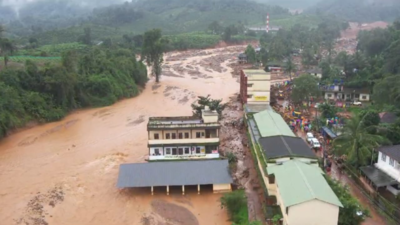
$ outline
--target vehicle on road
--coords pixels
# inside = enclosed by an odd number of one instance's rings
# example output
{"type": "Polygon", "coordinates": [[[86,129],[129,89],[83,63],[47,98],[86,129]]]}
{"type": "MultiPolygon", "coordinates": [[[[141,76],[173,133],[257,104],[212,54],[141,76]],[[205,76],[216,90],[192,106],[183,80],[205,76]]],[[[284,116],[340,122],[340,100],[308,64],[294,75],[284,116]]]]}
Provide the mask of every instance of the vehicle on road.
{"type": "Polygon", "coordinates": [[[356,101],[355,100],[352,104],[352,105],[357,106],[362,106],[362,102],[356,101]]]}
{"type": "Polygon", "coordinates": [[[320,149],[321,147],[320,143],[319,142],[316,138],[312,138],[310,142],[311,145],[313,149],[320,149]]]}
{"type": "Polygon", "coordinates": [[[309,143],[311,143],[311,139],[314,138],[313,134],[310,132],[309,131],[306,135],[307,141],[309,143]]]}

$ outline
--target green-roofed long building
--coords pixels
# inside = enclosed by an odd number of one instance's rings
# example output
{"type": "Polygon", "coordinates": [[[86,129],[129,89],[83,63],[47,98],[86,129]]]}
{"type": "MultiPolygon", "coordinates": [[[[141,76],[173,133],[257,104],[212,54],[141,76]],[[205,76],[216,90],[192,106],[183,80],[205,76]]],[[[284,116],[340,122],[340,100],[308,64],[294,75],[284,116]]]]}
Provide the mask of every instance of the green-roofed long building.
{"type": "Polygon", "coordinates": [[[282,224],[287,225],[338,225],[339,211],[342,204],[334,193],[325,179],[323,173],[318,164],[318,160],[311,148],[304,140],[296,136],[289,127],[280,114],[276,113],[269,105],[258,105],[244,104],[245,115],[250,136],[250,140],[256,156],[258,166],[260,170],[260,178],[264,183],[266,188],[265,193],[268,197],[267,202],[267,219],[270,219],[277,214],[282,214],[282,224]]]}

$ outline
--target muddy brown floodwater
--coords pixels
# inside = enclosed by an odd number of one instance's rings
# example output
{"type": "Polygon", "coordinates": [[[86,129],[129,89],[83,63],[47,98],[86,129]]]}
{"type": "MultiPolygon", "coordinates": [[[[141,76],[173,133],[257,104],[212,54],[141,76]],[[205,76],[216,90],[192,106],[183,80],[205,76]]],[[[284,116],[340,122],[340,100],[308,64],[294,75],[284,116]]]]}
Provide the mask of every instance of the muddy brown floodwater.
{"type": "Polygon", "coordinates": [[[150,80],[142,94],[135,98],[121,101],[109,107],[77,111],[59,122],[42,125],[13,134],[0,142],[0,224],[42,225],[46,224],[57,225],[92,225],[105,224],[109,225],[138,224],[195,224],[220,225],[229,224],[226,211],[220,208],[219,199],[221,195],[211,194],[211,190],[205,190],[201,195],[197,195],[195,190],[183,197],[178,189],[169,196],[165,196],[165,190],[155,190],[155,195],[151,197],[149,189],[137,190],[118,190],[116,186],[119,163],[143,162],[148,154],[146,124],[149,116],[170,116],[191,115],[190,105],[198,95],[210,94],[214,98],[222,98],[226,101],[240,89],[236,78],[231,75],[232,70],[228,65],[235,61],[235,56],[246,46],[235,46],[218,49],[172,53],[167,53],[164,73],[159,84],[155,84],[154,79],[150,80]]]}

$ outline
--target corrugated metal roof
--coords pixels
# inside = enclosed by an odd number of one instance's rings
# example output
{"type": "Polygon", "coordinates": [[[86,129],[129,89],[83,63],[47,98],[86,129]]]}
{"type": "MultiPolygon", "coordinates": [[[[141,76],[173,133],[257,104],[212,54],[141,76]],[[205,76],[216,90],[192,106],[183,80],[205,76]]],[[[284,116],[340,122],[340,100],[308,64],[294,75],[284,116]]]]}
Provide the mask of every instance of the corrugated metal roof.
{"type": "Polygon", "coordinates": [[[390,176],[385,173],[379,169],[373,166],[365,166],[360,168],[360,169],[368,178],[368,179],[372,181],[376,187],[382,187],[390,185],[398,184],[397,180],[394,179],[390,176]]]}
{"type": "Polygon", "coordinates": [[[272,110],[266,110],[259,113],[254,114],[254,118],[261,135],[261,137],[266,137],[277,136],[281,135],[286,136],[295,137],[295,135],[281,116],[281,115],[277,113],[272,110]]]}
{"type": "Polygon", "coordinates": [[[119,188],[161,186],[187,185],[222,184],[226,184],[234,182],[229,172],[228,160],[200,160],[198,161],[184,161],[162,162],[127,164],[121,164],[120,166],[117,187],[119,188]]]}
{"type": "Polygon", "coordinates": [[[286,157],[298,157],[313,158],[317,158],[315,154],[304,140],[298,137],[276,136],[271,137],[267,137],[261,138],[260,137],[259,142],[267,159],[274,159],[286,157]]]}
{"type": "Polygon", "coordinates": [[[282,165],[276,165],[267,167],[268,174],[274,174],[283,203],[287,207],[293,206],[316,199],[328,203],[341,207],[343,207],[341,203],[323,176],[322,170],[317,166],[308,164],[295,160],[285,161],[282,165]]]}

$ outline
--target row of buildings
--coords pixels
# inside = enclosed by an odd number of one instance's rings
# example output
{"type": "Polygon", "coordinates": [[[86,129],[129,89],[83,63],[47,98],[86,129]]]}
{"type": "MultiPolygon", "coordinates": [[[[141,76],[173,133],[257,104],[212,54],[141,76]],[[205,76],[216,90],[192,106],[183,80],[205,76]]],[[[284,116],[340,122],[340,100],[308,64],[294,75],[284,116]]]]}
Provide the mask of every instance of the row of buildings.
{"type": "MultiPolygon", "coordinates": [[[[275,215],[281,215],[281,223],[285,225],[338,225],[339,210],[343,206],[326,181],[323,172],[319,166],[317,157],[305,141],[294,134],[282,117],[269,106],[270,97],[271,75],[263,70],[242,70],[240,84],[240,95],[243,106],[251,144],[255,152],[261,175],[261,181],[265,184],[268,208],[274,215],[268,215],[267,218],[271,218],[275,215]]],[[[196,186],[199,194],[203,185],[211,185],[214,192],[229,192],[233,181],[229,171],[228,160],[220,158],[219,149],[220,125],[218,121],[218,113],[205,107],[200,118],[196,117],[150,117],[147,125],[149,157],[147,163],[133,163],[120,165],[117,187],[122,188],[138,188],[143,187],[150,188],[152,195],[155,187],[165,187],[166,194],[169,194],[170,187],[180,186],[184,195],[186,186],[196,186]]]]}
{"type": "Polygon", "coordinates": [[[339,211],[343,206],[325,179],[324,172],[320,169],[317,157],[310,147],[303,139],[296,136],[286,123],[282,117],[269,106],[269,102],[256,101],[252,96],[257,96],[262,93],[269,99],[270,95],[268,87],[270,86],[270,74],[263,71],[259,71],[243,70],[241,74],[241,99],[244,106],[245,116],[251,143],[256,155],[261,175],[261,180],[265,185],[267,198],[267,207],[270,214],[266,218],[271,218],[275,215],[281,215],[281,224],[288,225],[338,225],[339,211]],[[257,88],[257,93],[252,87],[259,85],[263,88],[257,88]]]}

